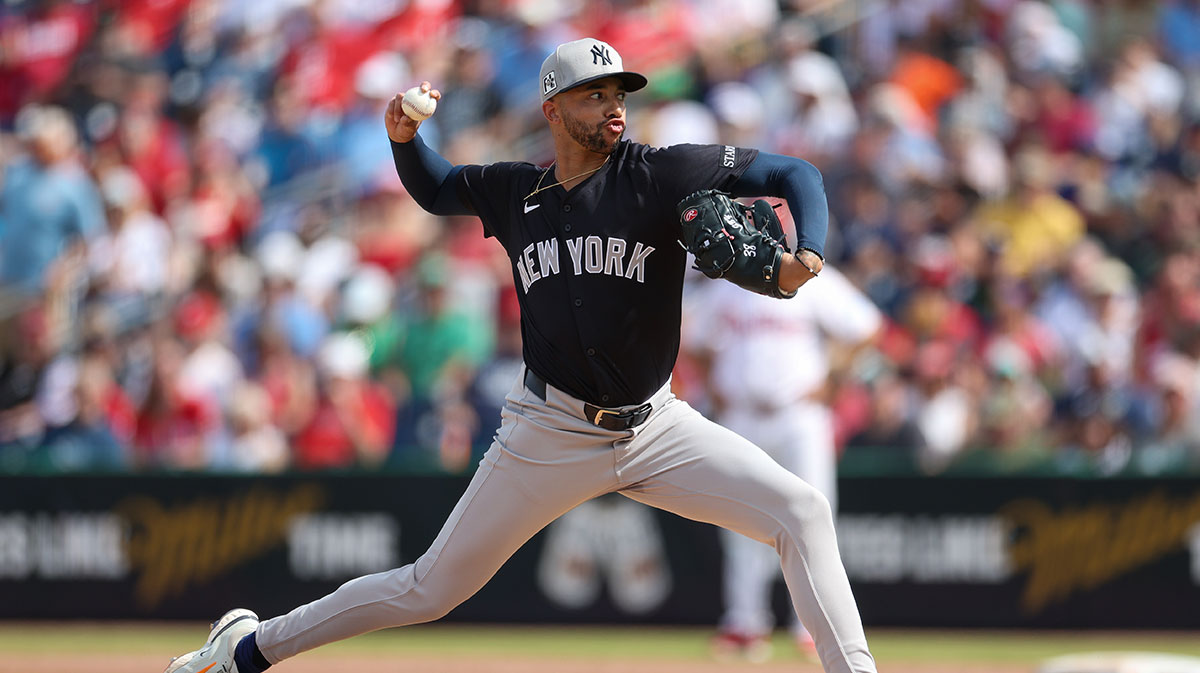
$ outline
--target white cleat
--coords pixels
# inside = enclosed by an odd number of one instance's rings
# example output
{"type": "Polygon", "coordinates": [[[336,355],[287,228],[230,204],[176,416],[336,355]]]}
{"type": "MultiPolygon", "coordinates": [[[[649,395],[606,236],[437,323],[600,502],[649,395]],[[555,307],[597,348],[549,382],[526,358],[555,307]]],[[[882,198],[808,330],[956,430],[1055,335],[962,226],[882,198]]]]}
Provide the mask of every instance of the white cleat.
{"type": "Polygon", "coordinates": [[[255,613],[246,609],[234,609],[224,614],[213,624],[207,640],[201,649],[181,655],[172,659],[163,673],[238,673],[234,660],[235,647],[242,638],[256,629],[260,621],[255,613]]]}

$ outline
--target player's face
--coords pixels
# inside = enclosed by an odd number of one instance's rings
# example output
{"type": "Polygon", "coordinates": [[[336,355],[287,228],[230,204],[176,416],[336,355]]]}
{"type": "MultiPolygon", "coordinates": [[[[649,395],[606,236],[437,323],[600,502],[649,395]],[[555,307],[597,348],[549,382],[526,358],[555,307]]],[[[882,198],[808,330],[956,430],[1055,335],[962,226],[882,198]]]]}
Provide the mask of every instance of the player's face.
{"type": "Polygon", "coordinates": [[[565,130],[576,142],[589,151],[605,154],[611,153],[625,130],[625,89],[617,77],[607,77],[564,92],[556,97],[565,130]]]}

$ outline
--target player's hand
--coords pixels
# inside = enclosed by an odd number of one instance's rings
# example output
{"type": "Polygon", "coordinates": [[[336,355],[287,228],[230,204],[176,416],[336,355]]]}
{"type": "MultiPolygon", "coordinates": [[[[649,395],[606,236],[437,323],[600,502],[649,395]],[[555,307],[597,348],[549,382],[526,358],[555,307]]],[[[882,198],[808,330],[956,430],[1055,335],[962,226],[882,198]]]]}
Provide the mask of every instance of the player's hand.
{"type": "MultiPolygon", "coordinates": [[[[393,141],[399,143],[406,143],[413,139],[421,122],[414,120],[404,113],[401,107],[401,100],[403,96],[403,92],[396,94],[389,102],[384,119],[389,138],[393,141]]],[[[423,81],[420,85],[421,90],[427,92],[434,100],[440,100],[441,94],[439,90],[433,89],[428,81],[423,81]]]]}
{"type": "Polygon", "coordinates": [[[806,249],[801,249],[794,254],[784,253],[780,270],[780,278],[779,282],[780,288],[787,292],[793,292],[820,273],[823,267],[823,261],[816,253],[806,249]]]}

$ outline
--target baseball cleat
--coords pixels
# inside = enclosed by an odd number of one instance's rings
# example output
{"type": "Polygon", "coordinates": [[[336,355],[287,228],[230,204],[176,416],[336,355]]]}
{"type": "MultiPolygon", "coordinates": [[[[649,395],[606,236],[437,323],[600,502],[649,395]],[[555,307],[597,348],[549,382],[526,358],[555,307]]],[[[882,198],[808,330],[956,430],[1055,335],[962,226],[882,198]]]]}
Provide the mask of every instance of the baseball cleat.
{"type": "Polygon", "coordinates": [[[768,661],[772,655],[772,644],[770,638],[765,635],[748,633],[730,630],[721,630],[713,639],[711,644],[714,657],[721,661],[741,660],[753,663],[762,663],[768,661]]]}
{"type": "Polygon", "coordinates": [[[811,662],[818,662],[819,658],[815,642],[810,633],[804,631],[794,635],[794,639],[796,646],[802,657],[811,662]]]}
{"type": "Polygon", "coordinates": [[[259,619],[255,613],[246,609],[234,609],[227,612],[213,623],[208,637],[203,647],[198,650],[173,658],[163,673],[238,673],[234,660],[234,651],[239,641],[258,627],[259,619]]]}

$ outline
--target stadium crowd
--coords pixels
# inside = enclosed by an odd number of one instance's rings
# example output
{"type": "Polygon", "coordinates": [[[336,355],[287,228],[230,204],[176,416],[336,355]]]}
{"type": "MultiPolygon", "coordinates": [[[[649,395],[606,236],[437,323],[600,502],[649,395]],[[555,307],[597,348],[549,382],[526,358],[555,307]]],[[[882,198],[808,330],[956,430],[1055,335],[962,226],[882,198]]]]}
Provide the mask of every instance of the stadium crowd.
{"type": "MultiPolygon", "coordinates": [[[[821,168],[833,217],[827,256],[886,312],[888,327],[874,345],[839,363],[827,391],[845,451],[884,448],[933,473],[982,457],[994,469],[1051,465],[1101,474],[1176,472],[1200,467],[1200,0],[782,0],[123,0],[11,0],[0,5],[0,470],[228,470],[261,472],[362,467],[459,472],[470,468],[498,423],[500,402],[520,366],[520,327],[508,260],[472,218],[433,218],[418,208],[397,180],[380,117],[389,97],[425,79],[445,94],[422,134],[454,164],[526,159],[545,165],[553,156],[539,108],[537,69],[553,44],[587,34],[609,41],[651,85],[630,99],[630,138],[653,145],[715,141],[799,156],[821,168]]],[[[684,396],[695,386],[684,360],[675,381],[684,396]]]]}

